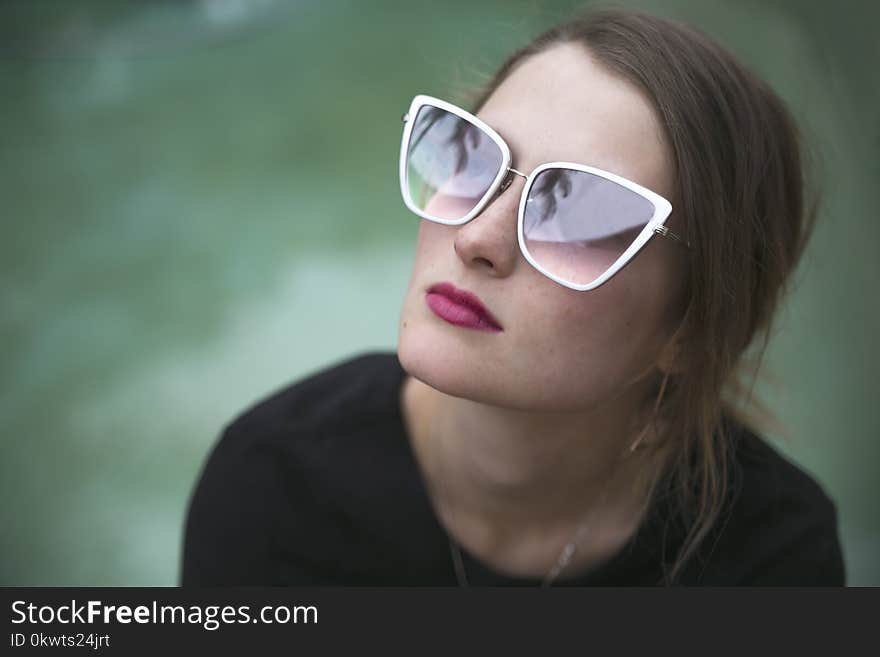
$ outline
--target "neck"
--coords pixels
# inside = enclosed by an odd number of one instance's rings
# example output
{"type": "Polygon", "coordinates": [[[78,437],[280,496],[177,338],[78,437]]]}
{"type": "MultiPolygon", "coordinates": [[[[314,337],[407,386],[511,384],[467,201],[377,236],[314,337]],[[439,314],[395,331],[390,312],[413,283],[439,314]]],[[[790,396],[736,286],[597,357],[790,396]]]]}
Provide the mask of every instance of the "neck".
{"type": "Polygon", "coordinates": [[[648,464],[639,450],[630,454],[629,446],[637,438],[638,430],[632,423],[641,390],[602,407],[601,412],[539,413],[493,406],[447,395],[409,376],[402,389],[402,404],[412,443],[436,505],[450,509],[459,523],[478,526],[496,542],[527,531],[537,534],[557,533],[577,522],[600,496],[607,511],[620,517],[641,512],[648,464]]]}

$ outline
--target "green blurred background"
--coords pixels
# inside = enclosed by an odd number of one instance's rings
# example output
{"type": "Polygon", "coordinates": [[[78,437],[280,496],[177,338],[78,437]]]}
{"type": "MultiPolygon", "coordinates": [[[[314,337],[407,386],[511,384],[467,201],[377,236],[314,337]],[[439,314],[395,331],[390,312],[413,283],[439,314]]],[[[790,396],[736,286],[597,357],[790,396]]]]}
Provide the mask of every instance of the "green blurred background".
{"type": "MultiPolygon", "coordinates": [[[[408,280],[418,223],[398,199],[397,164],[402,113],[415,92],[451,97],[491,72],[509,51],[582,4],[569,1],[328,1],[218,0],[152,2],[33,0],[0,4],[0,195],[2,199],[0,387],[0,500],[0,585],[175,585],[178,581],[182,531],[187,500],[204,459],[224,423],[258,398],[294,379],[366,349],[395,349],[400,305],[408,280]]],[[[878,48],[868,3],[772,2],[621,2],[690,22],[712,33],[773,85],[791,105],[822,162],[826,208],[766,358],[784,387],[763,392],[794,438],[776,444],[815,475],[838,504],[850,585],[880,584],[878,357],[880,224],[872,204],[880,174],[878,119],[878,48]]]]}

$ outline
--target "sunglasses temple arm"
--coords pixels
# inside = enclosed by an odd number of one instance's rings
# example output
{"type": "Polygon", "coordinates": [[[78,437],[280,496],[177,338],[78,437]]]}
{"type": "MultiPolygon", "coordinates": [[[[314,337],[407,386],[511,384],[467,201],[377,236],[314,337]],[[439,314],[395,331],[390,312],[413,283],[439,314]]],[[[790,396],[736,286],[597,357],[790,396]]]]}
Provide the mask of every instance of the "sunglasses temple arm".
{"type": "Polygon", "coordinates": [[[672,231],[664,225],[661,225],[654,228],[654,233],[658,234],[664,237],[672,239],[678,242],[690,250],[692,248],[689,242],[688,242],[680,236],[672,231]]]}

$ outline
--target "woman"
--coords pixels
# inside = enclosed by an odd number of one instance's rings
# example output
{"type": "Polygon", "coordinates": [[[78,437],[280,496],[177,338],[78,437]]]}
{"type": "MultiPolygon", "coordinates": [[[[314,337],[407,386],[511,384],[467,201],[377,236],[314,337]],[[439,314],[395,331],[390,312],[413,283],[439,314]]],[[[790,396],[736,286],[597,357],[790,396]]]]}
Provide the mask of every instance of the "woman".
{"type": "Polygon", "coordinates": [[[397,354],[364,354],[315,373],[259,403],[229,425],[208,461],[190,504],[182,571],[183,584],[556,585],[844,585],[835,505],[812,477],[784,458],[746,425],[744,386],[739,383],[746,348],[766,338],[786,284],[808,240],[814,214],[806,203],[797,129],[779,97],[711,39],[686,25],[636,12],[608,10],[581,14],[539,36],[508,59],[467,110],[440,99],[417,95],[404,115],[400,187],[406,204],[421,220],[414,269],[401,314],[397,354]]]}

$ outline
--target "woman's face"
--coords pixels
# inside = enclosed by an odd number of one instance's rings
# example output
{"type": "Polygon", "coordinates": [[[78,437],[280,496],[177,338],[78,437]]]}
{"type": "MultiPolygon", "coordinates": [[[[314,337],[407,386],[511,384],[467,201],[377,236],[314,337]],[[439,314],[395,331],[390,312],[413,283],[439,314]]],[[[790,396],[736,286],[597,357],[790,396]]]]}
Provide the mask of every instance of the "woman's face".
{"type": "MultiPolygon", "coordinates": [[[[546,278],[524,259],[517,242],[517,211],[524,180],[515,176],[510,187],[467,224],[452,227],[421,219],[413,272],[400,317],[398,355],[405,371],[442,392],[480,402],[533,411],[567,411],[592,409],[623,393],[633,394],[635,382],[653,371],[663,345],[678,322],[684,286],[684,252],[678,244],[658,236],[650,240],[636,258],[603,285],[591,291],[577,292],[546,278]],[[434,313],[426,303],[427,288],[443,281],[477,295],[504,330],[497,333],[452,325],[434,313]]],[[[672,200],[671,156],[652,106],[633,85],[599,68],[581,46],[565,43],[527,59],[518,66],[484,104],[478,116],[502,135],[512,150],[512,167],[527,173],[542,162],[569,161],[595,166],[626,177],[672,200]]]]}

